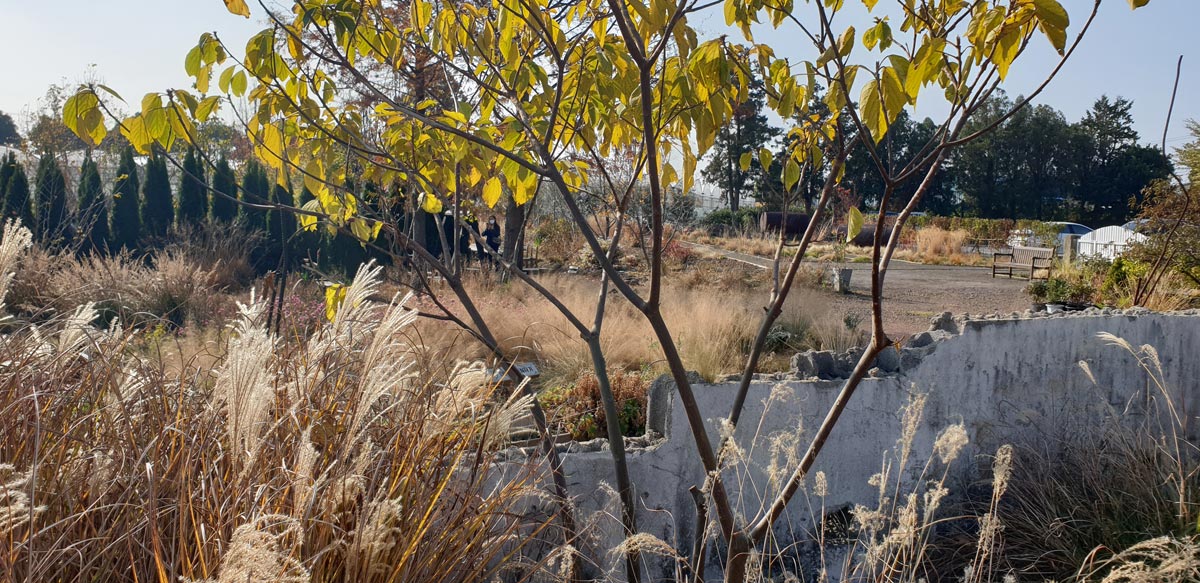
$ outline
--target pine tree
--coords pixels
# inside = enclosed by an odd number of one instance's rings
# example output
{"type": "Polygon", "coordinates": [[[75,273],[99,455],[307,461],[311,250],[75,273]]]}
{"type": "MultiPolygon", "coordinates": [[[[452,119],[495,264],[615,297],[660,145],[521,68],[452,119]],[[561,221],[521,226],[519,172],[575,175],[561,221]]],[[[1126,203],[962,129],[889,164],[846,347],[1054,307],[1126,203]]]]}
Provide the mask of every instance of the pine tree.
{"type": "Polygon", "coordinates": [[[108,211],[100,175],[96,164],[89,155],[84,161],[81,167],[78,191],[78,201],[79,231],[77,235],[81,244],[81,251],[85,253],[106,250],[110,237],[108,219],[108,211]]]}
{"type": "MultiPolygon", "coordinates": [[[[241,200],[245,203],[261,205],[267,203],[270,192],[270,184],[265,172],[262,167],[257,161],[252,160],[248,163],[243,179],[241,191],[241,200]]],[[[239,209],[239,214],[243,224],[252,231],[266,231],[266,215],[265,211],[243,205],[239,209]]]]}
{"type": "Polygon", "coordinates": [[[207,185],[203,166],[197,157],[195,148],[189,148],[183,164],[183,172],[180,178],[178,211],[176,221],[178,225],[195,225],[203,222],[208,214],[208,198],[207,185]]]}
{"type": "Polygon", "coordinates": [[[226,158],[222,157],[217,164],[213,175],[212,184],[213,191],[211,205],[211,216],[214,221],[231,222],[236,219],[238,213],[236,201],[232,199],[238,197],[238,189],[235,175],[226,158]],[[234,198],[227,198],[223,193],[234,198]]]}
{"type": "Polygon", "coordinates": [[[119,249],[135,250],[141,237],[141,224],[139,212],[139,179],[132,147],[127,147],[122,153],[113,190],[113,201],[111,231],[111,243],[114,250],[119,249]]]}
{"type": "Polygon", "coordinates": [[[12,219],[19,219],[23,225],[31,228],[34,224],[32,206],[30,198],[29,184],[28,179],[22,164],[15,162],[4,193],[4,213],[5,221],[12,219]]]}
{"type": "Polygon", "coordinates": [[[141,215],[144,234],[150,237],[161,238],[166,236],[170,230],[174,221],[174,207],[170,183],[165,158],[155,153],[147,165],[146,178],[142,186],[141,215]]]}
{"type": "Polygon", "coordinates": [[[39,161],[35,182],[35,187],[37,207],[34,233],[37,239],[43,243],[58,246],[66,242],[69,237],[67,230],[66,178],[52,152],[46,152],[39,161]]]}

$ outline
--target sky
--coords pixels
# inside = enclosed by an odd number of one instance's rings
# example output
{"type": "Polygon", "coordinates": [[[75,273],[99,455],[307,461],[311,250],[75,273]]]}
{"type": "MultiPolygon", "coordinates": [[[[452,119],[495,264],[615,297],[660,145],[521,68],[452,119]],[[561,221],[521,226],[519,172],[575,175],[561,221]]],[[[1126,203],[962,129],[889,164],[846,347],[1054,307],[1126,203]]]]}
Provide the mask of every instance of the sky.
{"type": "MultiPolygon", "coordinates": [[[[191,86],[184,72],[184,57],[203,32],[214,32],[231,46],[240,48],[263,26],[261,9],[252,2],[253,19],[228,14],[220,0],[0,0],[0,110],[14,116],[21,127],[25,113],[34,110],[51,83],[73,84],[95,76],[136,105],[144,93],[191,86]]],[[[1076,53],[1046,91],[1036,101],[1063,111],[1069,122],[1078,120],[1098,97],[1104,94],[1132,99],[1135,124],[1143,142],[1157,144],[1161,141],[1178,57],[1184,55],[1182,75],[1167,144],[1177,148],[1188,141],[1185,119],[1200,119],[1200,50],[1196,50],[1195,23],[1200,21],[1200,0],[1152,0],[1148,6],[1132,12],[1126,0],[1104,0],[1096,20],[1076,53]]],[[[1058,57],[1039,36],[1004,85],[1010,97],[1032,91],[1055,65],[1058,57]]],[[[755,40],[772,45],[778,56],[812,57],[793,28],[758,27],[755,40]]],[[[719,6],[691,20],[704,36],[740,35],[727,29],[719,6]]],[[[1093,0],[1060,0],[1072,16],[1071,33],[1079,30],[1093,0]]],[[[861,33],[873,21],[857,1],[849,0],[845,25],[854,24],[861,33]]],[[[914,115],[919,118],[945,113],[936,98],[920,100],[914,115]]]]}

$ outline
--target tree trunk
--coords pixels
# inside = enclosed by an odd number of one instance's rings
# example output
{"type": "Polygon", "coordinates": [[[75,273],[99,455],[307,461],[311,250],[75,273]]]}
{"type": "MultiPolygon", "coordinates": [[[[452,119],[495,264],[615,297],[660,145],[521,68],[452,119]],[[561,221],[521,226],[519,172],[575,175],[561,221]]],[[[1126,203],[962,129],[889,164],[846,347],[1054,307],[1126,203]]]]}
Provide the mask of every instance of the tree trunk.
{"type": "Polygon", "coordinates": [[[502,255],[505,260],[519,269],[523,269],[523,235],[527,205],[518,205],[514,202],[510,202],[505,216],[502,246],[502,255]]]}

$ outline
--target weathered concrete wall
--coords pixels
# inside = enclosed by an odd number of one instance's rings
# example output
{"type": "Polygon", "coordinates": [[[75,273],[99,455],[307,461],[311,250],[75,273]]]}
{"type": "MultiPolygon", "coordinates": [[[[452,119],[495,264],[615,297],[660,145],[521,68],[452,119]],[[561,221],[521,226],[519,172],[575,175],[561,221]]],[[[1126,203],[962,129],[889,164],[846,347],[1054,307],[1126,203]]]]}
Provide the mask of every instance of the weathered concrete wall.
{"type": "MultiPolygon", "coordinates": [[[[856,504],[872,505],[879,491],[867,483],[900,435],[900,412],[914,392],[928,394],[924,415],[913,442],[914,456],[928,456],[937,433],[952,423],[963,422],[971,441],[968,454],[987,455],[1031,428],[1096,421],[1110,414],[1136,416],[1150,388],[1147,374],[1127,350],[1106,344],[1096,336],[1104,331],[1128,340],[1135,348],[1145,343],[1158,349],[1164,377],[1188,417],[1195,416],[1200,387],[1200,312],[1157,314],[1135,309],[1037,317],[936,318],[931,334],[915,337],[860,385],[814,468],[828,475],[829,496],[823,501],[827,509],[856,504]],[[1082,361],[1094,373],[1094,383],[1080,366],[1082,361]]],[[[755,382],[735,436],[745,455],[726,475],[742,515],[753,516],[777,489],[773,468],[788,468],[787,454],[801,451],[840,391],[841,380],[792,380],[755,382]],[[799,428],[803,437],[789,441],[799,428]]],[[[651,425],[666,436],[629,454],[630,470],[641,505],[641,528],[683,549],[689,544],[695,513],[688,487],[703,484],[704,476],[691,433],[672,383],[660,381],[652,392],[651,425]]],[[[612,467],[605,442],[571,445],[563,457],[583,514],[608,509],[612,514],[597,534],[596,549],[610,546],[621,537],[612,493],[596,485],[612,482],[612,467]]],[[[718,441],[720,420],[728,415],[737,384],[695,385],[696,398],[708,422],[709,440],[718,441]]],[[[803,500],[797,500],[777,529],[782,537],[794,537],[810,528],[815,513],[803,500]]],[[[824,370],[804,369],[798,373],[837,376],[827,362],[824,370]]],[[[837,360],[839,355],[821,355],[815,360],[837,360]]]]}

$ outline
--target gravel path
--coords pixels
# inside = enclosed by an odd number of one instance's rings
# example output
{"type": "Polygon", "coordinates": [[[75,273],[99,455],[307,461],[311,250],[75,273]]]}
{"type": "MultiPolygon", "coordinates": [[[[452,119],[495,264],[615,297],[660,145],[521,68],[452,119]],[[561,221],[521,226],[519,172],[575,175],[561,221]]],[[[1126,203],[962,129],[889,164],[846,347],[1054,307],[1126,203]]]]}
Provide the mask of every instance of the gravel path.
{"type": "MultiPolygon", "coordinates": [[[[886,276],[884,290],[884,325],[889,335],[899,337],[928,329],[930,318],[943,312],[979,314],[1020,312],[1030,308],[1030,301],[1023,291],[1028,282],[1020,279],[992,278],[990,267],[976,267],[928,265],[892,260],[886,276]]],[[[866,318],[870,311],[870,265],[863,263],[845,264],[853,270],[850,295],[829,293],[835,307],[842,312],[857,312],[866,318]]],[[[721,254],[728,259],[770,270],[771,260],[700,244],[688,243],[695,247],[721,254]]],[[[831,263],[821,263],[822,267],[833,267],[831,263]]]]}

